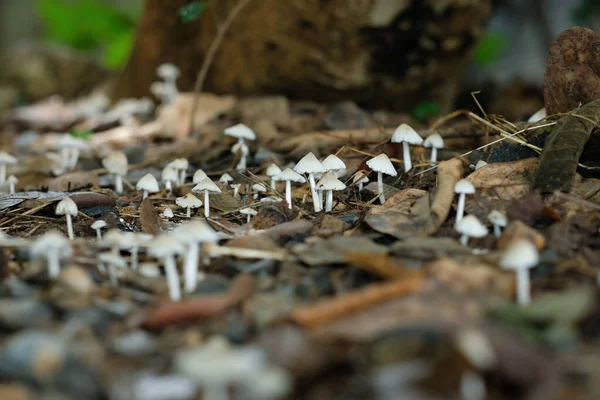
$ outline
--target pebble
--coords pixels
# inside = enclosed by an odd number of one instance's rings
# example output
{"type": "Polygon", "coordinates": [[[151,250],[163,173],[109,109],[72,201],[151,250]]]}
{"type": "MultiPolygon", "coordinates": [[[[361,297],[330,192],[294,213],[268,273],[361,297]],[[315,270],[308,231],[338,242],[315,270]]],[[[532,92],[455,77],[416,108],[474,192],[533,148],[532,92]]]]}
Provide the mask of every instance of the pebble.
{"type": "Polygon", "coordinates": [[[124,356],[133,357],[146,355],[154,353],[158,348],[156,341],[150,334],[144,331],[138,330],[139,331],[134,331],[118,337],[112,341],[112,348],[116,353],[124,355],[124,356]]]}
{"type": "Polygon", "coordinates": [[[0,297],[18,298],[25,297],[31,297],[35,294],[36,290],[35,286],[30,285],[15,277],[9,277],[3,281],[0,285],[0,297]]]}
{"type": "Polygon", "coordinates": [[[17,330],[34,327],[41,327],[49,324],[52,319],[53,315],[52,311],[49,305],[39,300],[22,298],[23,299],[0,299],[0,326],[2,329],[17,330]]]}

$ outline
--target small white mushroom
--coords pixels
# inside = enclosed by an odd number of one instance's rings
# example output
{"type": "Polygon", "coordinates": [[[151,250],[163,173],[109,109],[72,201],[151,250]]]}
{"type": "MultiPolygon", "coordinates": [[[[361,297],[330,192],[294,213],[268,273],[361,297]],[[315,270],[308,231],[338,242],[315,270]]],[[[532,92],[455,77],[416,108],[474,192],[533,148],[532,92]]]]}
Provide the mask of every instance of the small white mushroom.
{"type": "Polygon", "coordinates": [[[179,180],[179,185],[184,185],[185,183],[187,172],[188,167],[189,169],[189,161],[185,158],[179,158],[170,162],[167,166],[168,166],[178,171],[179,175],[180,175],[179,180]]]}
{"type": "Polygon", "coordinates": [[[40,237],[31,245],[30,250],[31,257],[34,259],[44,258],[47,260],[48,272],[50,279],[56,279],[60,273],[60,261],[71,256],[72,254],[72,249],[69,241],[59,232],[54,230],[46,233],[40,237]]]}
{"type": "Polygon", "coordinates": [[[17,163],[17,159],[15,157],[4,151],[0,151],[0,185],[4,185],[6,182],[6,166],[9,165],[13,165],[17,163]]]}
{"type": "Polygon", "coordinates": [[[102,161],[103,166],[109,173],[114,175],[115,181],[115,191],[118,195],[123,193],[123,178],[127,175],[128,167],[128,160],[126,156],[123,152],[119,151],[111,151],[102,161]]]}
{"type": "Polygon", "coordinates": [[[217,243],[219,239],[218,235],[211,226],[207,224],[204,220],[195,220],[181,225],[170,234],[177,238],[186,244],[188,248],[185,258],[183,273],[184,277],[184,289],[185,293],[192,293],[196,288],[198,280],[202,280],[205,275],[199,276],[198,270],[199,266],[200,246],[203,243],[217,243]]]}
{"type": "Polygon", "coordinates": [[[142,200],[146,199],[149,193],[155,193],[159,191],[159,185],[157,180],[152,174],[148,173],[141,178],[138,182],[136,186],[137,190],[143,191],[142,200]]]}
{"type": "Polygon", "coordinates": [[[306,179],[301,175],[289,168],[286,168],[285,170],[278,174],[272,177],[276,181],[285,181],[285,199],[288,205],[288,209],[292,209],[291,188],[291,182],[305,183],[306,179]]]}
{"type": "Polygon", "coordinates": [[[431,163],[433,164],[437,163],[437,155],[438,149],[442,149],[444,146],[444,141],[441,135],[437,132],[430,135],[424,140],[423,145],[426,148],[431,148],[431,163]]]}
{"type": "Polygon", "coordinates": [[[238,197],[240,186],[241,188],[241,184],[233,184],[229,185],[234,189],[233,197],[236,198],[238,197]]]}
{"type": "Polygon", "coordinates": [[[224,132],[225,135],[237,138],[238,142],[231,148],[232,153],[241,152],[241,158],[239,163],[236,167],[237,171],[242,171],[246,169],[247,161],[247,157],[249,153],[249,147],[245,144],[245,140],[256,140],[256,135],[254,131],[244,124],[240,123],[225,129],[224,132]]]}
{"type": "Polygon", "coordinates": [[[153,236],[151,235],[139,232],[134,233],[130,232],[123,232],[121,236],[122,238],[120,241],[119,246],[121,249],[128,250],[131,255],[131,269],[135,271],[138,267],[139,255],[139,248],[145,245],[153,239],[153,236]]]}
{"type": "Polygon", "coordinates": [[[105,268],[108,272],[109,279],[112,285],[117,287],[118,281],[117,268],[126,268],[127,266],[125,259],[118,254],[111,252],[107,253],[101,253],[97,255],[98,260],[105,268]]]}
{"type": "Polygon", "coordinates": [[[323,160],[322,164],[326,171],[331,172],[338,178],[344,175],[346,170],[346,166],[344,162],[340,158],[333,154],[331,154],[323,160]]]}
{"type": "Polygon", "coordinates": [[[170,192],[172,192],[173,184],[177,184],[179,181],[179,176],[178,172],[174,168],[167,166],[162,170],[161,177],[162,181],[165,185],[165,188],[170,192]]]}
{"type": "Polygon", "coordinates": [[[322,210],[322,202],[321,202],[316,189],[314,174],[317,173],[322,173],[326,172],[324,167],[312,152],[310,152],[299,161],[295,166],[293,170],[300,174],[307,174],[310,186],[313,203],[314,211],[318,212],[322,210]]]}
{"type": "Polygon", "coordinates": [[[17,177],[13,175],[10,175],[7,180],[7,181],[9,185],[9,193],[11,194],[15,194],[16,190],[16,185],[19,181],[17,177]]]}
{"type": "Polygon", "coordinates": [[[196,184],[205,179],[208,178],[207,174],[201,169],[197,169],[199,170],[196,170],[193,176],[192,181],[195,185],[196,184]]]}
{"type": "Polygon", "coordinates": [[[256,192],[253,197],[254,199],[258,199],[258,198],[261,193],[265,193],[267,192],[267,188],[264,185],[256,183],[257,184],[253,184],[252,189],[256,192]]]}
{"type": "Polygon", "coordinates": [[[353,177],[353,184],[358,186],[358,190],[359,192],[363,190],[363,184],[368,183],[369,181],[368,175],[366,171],[360,171],[356,172],[353,177]]]}
{"type": "Polygon", "coordinates": [[[470,237],[479,238],[486,236],[488,233],[488,229],[480,222],[478,218],[473,215],[468,215],[463,218],[457,223],[455,228],[457,232],[461,234],[460,242],[463,246],[467,246],[470,237]]]}
{"type": "Polygon", "coordinates": [[[383,153],[367,161],[367,165],[373,170],[377,172],[378,192],[379,199],[381,204],[385,204],[385,197],[383,187],[383,181],[382,174],[393,176],[397,176],[397,172],[386,154],[383,153]]]}
{"type": "Polygon", "coordinates": [[[317,184],[317,188],[319,188],[327,192],[326,199],[325,212],[332,212],[333,196],[333,191],[338,191],[346,189],[346,185],[337,179],[335,175],[331,172],[328,172],[321,178],[317,184]]]}
{"type": "Polygon", "coordinates": [[[227,173],[225,173],[221,175],[219,179],[219,182],[224,183],[227,185],[234,180],[232,176],[227,173]]]}
{"type": "Polygon", "coordinates": [[[204,193],[204,205],[205,211],[204,213],[206,218],[209,218],[210,214],[210,210],[209,195],[212,194],[217,194],[221,193],[221,189],[209,178],[205,178],[192,188],[192,192],[204,193]]]}
{"type": "Polygon", "coordinates": [[[73,170],[76,166],[80,155],[80,151],[89,149],[89,145],[85,140],[77,138],[69,134],[66,134],[61,136],[58,140],[57,146],[61,151],[63,166],[66,170],[73,170]]]}
{"type": "MultiPolygon", "coordinates": [[[[157,69],[157,75],[164,80],[165,83],[163,85],[160,89],[162,96],[160,96],[163,104],[167,104],[171,103],[175,99],[178,94],[178,90],[176,85],[176,81],[180,74],[179,68],[173,64],[169,63],[165,63],[160,65],[157,69]]],[[[156,88],[157,90],[160,88],[156,88]]]]}
{"type": "Polygon", "coordinates": [[[529,270],[537,265],[539,261],[539,254],[537,249],[533,243],[528,240],[519,240],[511,242],[504,252],[500,262],[502,268],[515,270],[517,278],[517,301],[519,305],[524,306],[530,304],[530,274],[529,270]]]}
{"type": "Polygon", "coordinates": [[[245,171],[247,167],[247,157],[249,154],[250,150],[245,142],[239,142],[232,146],[231,151],[233,154],[240,153],[240,160],[236,166],[236,171],[245,171]]]}
{"type": "Polygon", "coordinates": [[[413,128],[406,124],[402,124],[397,127],[391,139],[391,143],[402,143],[403,151],[404,171],[407,172],[412,169],[412,163],[410,155],[409,144],[415,145],[419,145],[423,143],[423,140],[417,132],[413,128]]]}
{"type": "Polygon", "coordinates": [[[164,218],[169,219],[173,218],[174,216],[173,210],[169,207],[166,207],[163,212],[162,214],[164,218]]]}
{"type": "Polygon", "coordinates": [[[162,106],[169,104],[172,100],[171,92],[168,88],[168,85],[164,82],[159,81],[151,82],[150,89],[150,93],[154,96],[160,100],[162,106]]]}
{"type": "Polygon", "coordinates": [[[507,224],[507,220],[506,215],[499,211],[495,210],[494,210],[492,211],[491,211],[487,218],[493,224],[494,232],[495,237],[500,237],[501,233],[501,228],[505,228],[507,224]]]}
{"type": "Polygon", "coordinates": [[[250,223],[251,218],[258,213],[257,212],[257,211],[251,208],[242,208],[240,211],[240,213],[247,216],[247,223],[250,223]]]}
{"type": "Polygon", "coordinates": [[[57,204],[55,212],[56,215],[65,215],[66,219],[68,235],[69,239],[73,240],[74,236],[72,222],[72,217],[78,216],[78,208],[75,202],[69,197],[65,197],[57,204]]]}
{"type": "Polygon", "coordinates": [[[475,170],[477,170],[486,166],[488,163],[482,160],[479,160],[475,165],[475,170]]]}
{"type": "Polygon", "coordinates": [[[454,188],[454,192],[459,195],[457,207],[456,218],[457,225],[461,220],[463,218],[465,201],[466,194],[471,194],[475,193],[475,188],[471,182],[466,179],[461,179],[455,184],[454,188]]]}
{"type": "Polygon", "coordinates": [[[535,123],[547,117],[547,115],[546,108],[544,107],[535,112],[528,120],[527,122],[531,123],[535,123]]]}
{"type": "Polygon", "coordinates": [[[198,208],[202,206],[203,202],[191,193],[188,193],[184,196],[176,199],[176,204],[181,207],[186,209],[186,215],[189,219],[191,216],[191,209],[198,208]]]}
{"type": "Polygon", "coordinates": [[[173,301],[179,301],[181,298],[181,294],[180,281],[175,258],[177,254],[181,254],[186,250],[183,244],[180,240],[173,237],[162,235],[148,243],[148,251],[150,255],[162,261],[165,268],[169,290],[170,299],[173,301]]]}
{"type": "Polygon", "coordinates": [[[96,220],[89,226],[96,231],[97,238],[98,240],[102,240],[102,234],[101,230],[107,226],[107,223],[103,220],[96,220]]]}
{"type": "Polygon", "coordinates": [[[276,185],[276,181],[273,177],[278,174],[282,172],[282,170],[276,164],[272,163],[267,167],[266,171],[266,175],[271,178],[270,179],[270,185],[272,189],[276,191],[277,190],[276,185]]]}

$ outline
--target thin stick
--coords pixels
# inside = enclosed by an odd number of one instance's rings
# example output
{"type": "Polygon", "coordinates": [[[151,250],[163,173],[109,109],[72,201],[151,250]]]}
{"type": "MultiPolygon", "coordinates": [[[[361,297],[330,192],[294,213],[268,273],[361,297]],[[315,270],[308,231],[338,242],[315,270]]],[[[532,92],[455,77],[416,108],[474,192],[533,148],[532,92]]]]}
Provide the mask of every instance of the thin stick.
{"type": "Polygon", "coordinates": [[[207,52],[201,68],[197,76],[194,89],[194,94],[188,130],[188,136],[190,136],[194,130],[195,115],[198,107],[199,98],[202,88],[210,67],[217,51],[223,39],[226,32],[236,17],[251,0],[240,0],[231,11],[224,22],[218,27],[216,35],[207,52]]]}

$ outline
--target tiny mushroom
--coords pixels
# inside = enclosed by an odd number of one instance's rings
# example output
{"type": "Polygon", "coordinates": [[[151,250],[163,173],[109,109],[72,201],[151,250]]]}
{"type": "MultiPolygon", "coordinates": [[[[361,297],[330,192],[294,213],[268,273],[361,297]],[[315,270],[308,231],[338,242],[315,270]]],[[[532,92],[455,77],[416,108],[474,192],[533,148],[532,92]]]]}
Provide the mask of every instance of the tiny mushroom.
{"type": "Polygon", "coordinates": [[[40,237],[30,246],[30,254],[33,259],[45,258],[47,262],[49,278],[54,279],[58,277],[60,273],[60,260],[72,256],[72,249],[69,241],[59,232],[55,230],[51,230],[40,237]]]}
{"type": "Polygon", "coordinates": [[[219,179],[219,182],[224,183],[227,185],[234,180],[232,176],[227,173],[225,173],[221,175],[219,179]]]}
{"type": "Polygon", "coordinates": [[[152,174],[148,173],[141,178],[136,185],[136,189],[143,191],[142,200],[146,199],[149,193],[155,193],[159,191],[159,185],[157,180],[152,174]]]}
{"type": "Polygon", "coordinates": [[[488,229],[480,222],[478,218],[473,215],[468,215],[463,218],[457,223],[455,228],[457,232],[461,234],[460,242],[463,246],[467,246],[470,237],[480,238],[486,236],[488,233],[488,229]]]}
{"type": "Polygon", "coordinates": [[[257,211],[251,208],[247,207],[248,208],[242,208],[240,211],[240,213],[247,216],[247,223],[250,223],[251,218],[258,213],[257,212],[257,211]]]}
{"type": "Polygon", "coordinates": [[[273,190],[277,190],[276,187],[276,181],[274,178],[274,176],[282,172],[280,168],[276,164],[272,163],[267,167],[266,171],[266,175],[270,178],[270,185],[273,190]]]}
{"type": "Polygon", "coordinates": [[[198,280],[204,279],[204,276],[199,277],[198,273],[200,250],[201,243],[218,243],[219,237],[212,227],[203,220],[198,219],[183,224],[172,231],[172,235],[187,245],[188,250],[185,259],[183,271],[184,279],[184,291],[191,294],[196,288],[198,280]]]}
{"type": "Polygon", "coordinates": [[[246,158],[249,153],[249,147],[245,144],[245,140],[256,140],[256,135],[254,131],[244,124],[240,123],[225,129],[224,132],[225,135],[237,138],[238,142],[232,147],[231,152],[234,153],[241,152],[241,158],[236,168],[239,171],[245,170],[247,165],[247,160],[246,158]]]}
{"type": "Polygon", "coordinates": [[[412,169],[412,162],[410,157],[409,144],[415,145],[419,145],[423,143],[423,139],[421,137],[413,128],[406,124],[402,124],[397,127],[391,139],[391,143],[402,143],[403,151],[404,171],[407,172],[412,169]]]}
{"type": "Polygon", "coordinates": [[[276,181],[285,181],[285,198],[289,209],[292,209],[291,188],[291,182],[305,183],[306,181],[304,177],[296,172],[289,168],[287,168],[272,178],[276,181]]]}
{"type": "Polygon", "coordinates": [[[167,166],[162,170],[161,177],[162,181],[165,185],[165,188],[170,192],[172,192],[173,184],[173,183],[177,184],[179,182],[179,178],[177,170],[169,166],[167,166]]]}
{"type": "Polygon", "coordinates": [[[537,249],[533,243],[525,239],[521,239],[510,243],[505,250],[500,262],[500,266],[506,269],[512,269],[516,271],[517,279],[517,300],[519,305],[524,306],[530,304],[530,279],[529,270],[537,265],[539,261],[539,254],[537,249]]]}
{"type": "Polygon", "coordinates": [[[177,301],[181,299],[181,294],[180,281],[175,258],[177,254],[182,254],[185,250],[184,244],[179,239],[172,237],[163,235],[156,238],[148,243],[148,251],[150,255],[162,261],[165,268],[169,290],[170,299],[173,301],[177,301]]]}
{"type": "Polygon", "coordinates": [[[72,217],[78,216],[78,208],[76,203],[69,197],[64,197],[57,205],[55,211],[56,215],[65,215],[66,219],[68,235],[69,239],[73,240],[74,236],[72,222],[72,217]]]}
{"type": "Polygon", "coordinates": [[[544,107],[535,112],[528,120],[527,122],[531,123],[535,123],[547,117],[547,115],[546,108],[544,107]]]}
{"type": "Polygon", "coordinates": [[[176,204],[181,207],[186,209],[186,217],[191,218],[191,209],[198,208],[202,206],[203,202],[191,193],[187,193],[184,197],[178,197],[176,200],[176,204]]]}
{"type": "Polygon", "coordinates": [[[322,164],[326,171],[332,172],[338,178],[344,175],[346,170],[346,166],[344,162],[340,158],[333,154],[331,154],[323,160],[322,164]]]}
{"type": "Polygon", "coordinates": [[[433,164],[437,163],[437,155],[438,149],[442,149],[444,146],[444,141],[441,135],[437,132],[430,135],[424,140],[423,145],[426,148],[431,148],[431,163],[433,164]]]}
{"type": "Polygon", "coordinates": [[[169,219],[174,217],[174,215],[173,211],[170,207],[166,207],[163,212],[162,214],[164,218],[169,219]]]}
{"type": "Polygon", "coordinates": [[[120,248],[129,251],[131,255],[131,270],[137,270],[138,266],[139,258],[139,247],[146,245],[149,241],[153,239],[153,236],[145,233],[137,232],[136,233],[130,232],[122,232],[121,239],[119,245],[120,248]]]}
{"type": "Polygon", "coordinates": [[[237,183],[239,184],[233,184],[229,185],[234,189],[233,197],[236,198],[238,197],[240,186],[241,188],[241,184],[237,183]]]}
{"type": "Polygon", "coordinates": [[[322,204],[316,190],[314,175],[316,173],[322,173],[326,172],[325,168],[312,152],[311,152],[306,155],[297,163],[293,169],[300,174],[308,174],[308,178],[310,186],[314,209],[315,212],[319,212],[322,208],[322,204]]]}
{"type": "Polygon", "coordinates": [[[328,172],[321,178],[317,184],[317,188],[319,188],[327,192],[326,196],[326,200],[325,211],[328,212],[332,211],[333,199],[333,191],[339,191],[345,189],[346,185],[342,182],[338,180],[332,172],[328,172]]]}
{"type": "Polygon", "coordinates": [[[173,64],[169,63],[165,63],[160,65],[157,69],[157,75],[164,80],[164,84],[162,88],[162,96],[161,96],[163,104],[168,104],[172,102],[178,94],[178,90],[176,85],[176,81],[180,74],[179,68],[173,64]]]}
{"type": "Polygon", "coordinates": [[[7,180],[7,181],[9,185],[9,193],[11,194],[15,194],[16,185],[18,182],[19,181],[17,177],[13,175],[10,175],[7,180]]]}
{"type": "Polygon", "coordinates": [[[123,178],[127,175],[128,167],[128,161],[127,157],[123,152],[119,151],[112,151],[102,160],[102,164],[107,171],[115,176],[115,191],[118,195],[123,193],[123,178]]]}
{"type": "Polygon", "coordinates": [[[364,183],[368,183],[369,181],[368,175],[366,171],[360,170],[355,173],[353,177],[353,183],[354,185],[358,185],[358,190],[359,192],[363,190],[363,185],[364,183]]]}
{"type": "Polygon", "coordinates": [[[56,146],[61,149],[62,161],[63,165],[66,170],[72,170],[76,167],[79,157],[80,151],[89,149],[89,145],[85,140],[75,137],[70,134],[65,134],[60,137],[56,146]]]}
{"type": "Polygon", "coordinates": [[[197,169],[199,170],[196,170],[192,178],[192,181],[195,185],[204,179],[208,178],[207,174],[201,169],[197,169]]]}
{"type": "Polygon", "coordinates": [[[383,153],[367,161],[367,166],[373,170],[377,172],[378,184],[378,194],[381,204],[385,204],[385,197],[383,187],[383,181],[382,174],[393,176],[397,176],[397,173],[393,165],[386,154],[383,153]]]}
{"type": "Polygon", "coordinates": [[[461,179],[455,184],[454,188],[454,192],[459,195],[456,216],[456,223],[458,224],[461,220],[463,218],[465,201],[466,194],[471,194],[475,193],[475,187],[471,182],[466,179],[461,179]]]}
{"type": "Polygon", "coordinates": [[[4,151],[0,151],[0,184],[3,184],[2,185],[6,183],[6,166],[9,165],[13,165],[17,163],[17,159],[15,157],[8,153],[4,151]]]}
{"type": "Polygon", "coordinates": [[[261,193],[265,194],[263,193],[267,192],[267,188],[264,185],[257,183],[252,186],[253,191],[255,191],[256,192],[253,197],[254,199],[258,199],[258,198],[261,193]]]}
{"type": "Polygon", "coordinates": [[[500,237],[501,233],[501,228],[502,228],[506,227],[507,223],[507,218],[505,214],[501,212],[496,210],[492,210],[488,216],[488,220],[493,224],[494,232],[495,237],[500,237]]]}
{"type": "Polygon", "coordinates": [[[209,195],[212,194],[217,194],[221,193],[221,189],[209,178],[205,178],[192,188],[192,191],[195,192],[204,193],[204,205],[205,211],[204,213],[206,218],[209,218],[210,214],[210,210],[209,195]]]}
{"type": "Polygon", "coordinates": [[[180,175],[178,184],[182,185],[186,184],[185,183],[186,176],[188,167],[189,167],[189,161],[185,158],[179,158],[170,162],[167,166],[169,166],[177,171],[178,171],[179,175],[180,175]]]}
{"type": "Polygon", "coordinates": [[[96,231],[97,239],[100,240],[102,239],[102,234],[101,230],[107,226],[107,223],[103,220],[96,220],[89,226],[96,231]]]}
{"type": "Polygon", "coordinates": [[[475,170],[477,170],[486,166],[488,163],[482,160],[478,160],[476,164],[475,165],[475,170]]]}
{"type": "Polygon", "coordinates": [[[105,267],[108,272],[109,280],[113,286],[117,286],[118,284],[117,268],[126,268],[127,264],[124,258],[120,255],[112,252],[106,253],[99,253],[97,256],[99,262],[105,267]]]}
{"type": "Polygon", "coordinates": [[[160,100],[162,106],[169,104],[172,100],[171,94],[166,83],[160,81],[156,81],[151,83],[150,88],[150,93],[160,100]]]}

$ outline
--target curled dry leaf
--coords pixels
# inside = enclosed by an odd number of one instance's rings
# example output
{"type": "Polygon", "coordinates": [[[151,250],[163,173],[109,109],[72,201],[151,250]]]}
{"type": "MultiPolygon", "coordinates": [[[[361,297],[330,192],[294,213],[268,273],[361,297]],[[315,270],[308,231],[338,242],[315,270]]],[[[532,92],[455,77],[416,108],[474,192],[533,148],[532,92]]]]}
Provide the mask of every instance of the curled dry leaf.
{"type": "Polygon", "coordinates": [[[139,209],[141,226],[142,226],[142,231],[148,234],[154,235],[158,235],[162,232],[161,221],[158,213],[153,204],[151,199],[147,198],[141,202],[141,204],[139,209]]]}
{"type": "Polygon", "coordinates": [[[70,191],[84,187],[99,186],[100,178],[95,172],[89,171],[79,171],[59,176],[55,178],[48,180],[46,184],[49,190],[54,191],[70,191]]]}

